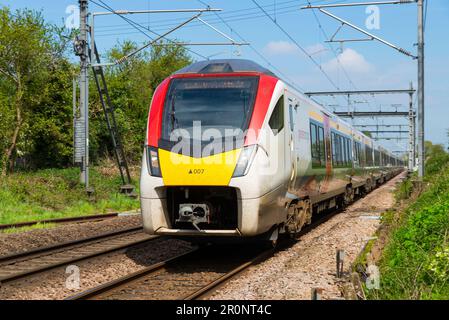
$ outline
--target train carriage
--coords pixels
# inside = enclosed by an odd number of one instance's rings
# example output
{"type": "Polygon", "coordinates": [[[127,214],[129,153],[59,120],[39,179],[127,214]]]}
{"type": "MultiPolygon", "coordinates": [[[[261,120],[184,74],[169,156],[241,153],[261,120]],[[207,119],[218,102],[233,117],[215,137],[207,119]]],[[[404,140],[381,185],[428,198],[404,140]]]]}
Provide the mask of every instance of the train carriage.
{"type": "Polygon", "coordinates": [[[152,234],[209,239],[231,237],[243,238],[260,237],[275,239],[279,233],[297,234],[304,225],[311,222],[312,215],[328,209],[350,203],[356,194],[369,191],[402,170],[402,161],[339,118],[288,85],[268,70],[251,61],[238,59],[200,61],[180,70],[162,82],[154,93],[150,108],[143,158],[140,184],[142,217],[145,231],[152,234]]]}

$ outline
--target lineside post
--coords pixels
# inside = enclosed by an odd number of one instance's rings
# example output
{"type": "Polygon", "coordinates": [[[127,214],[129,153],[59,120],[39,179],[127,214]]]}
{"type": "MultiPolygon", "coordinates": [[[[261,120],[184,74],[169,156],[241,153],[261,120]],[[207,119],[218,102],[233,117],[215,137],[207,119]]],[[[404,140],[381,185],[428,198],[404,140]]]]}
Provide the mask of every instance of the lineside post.
{"type": "Polygon", "coordinates": [[[425,173],[424,166],[425,159],[424,140],[425,142],[424,133],[424,41],[423,18],[423,6],[424,0],[417,0],[418,12],[418,56],[418,93],[418,150],[418,175],[419,179],[422,179],[425,173]]]}
{"type": "MultiPolygon", "coordinates": [[[[415,116],[413,108],[413,92],[410,92],[409,95],[409,151],[408,168],[409,172],[412,172],[414,168],[415,164],[415,116]]],[[[410,90],[413,90],[413,85],[411,81],[410,84],[410,90]]]]}
{"type": "Polygon", "coordinates": [[[80,182],[85,185],[87,191],[89,189],[89,122],[88,118],[89,114],[88,109],[88,58],[88,48],[87,44],[88,30],[87,22],[88,18],[88,0],[79,0],[80,12],[80,29],[79,42],[82,47],[80,58],[80,108],[81,116],[84,120],[84,154],[82,158],[80,182]]]}

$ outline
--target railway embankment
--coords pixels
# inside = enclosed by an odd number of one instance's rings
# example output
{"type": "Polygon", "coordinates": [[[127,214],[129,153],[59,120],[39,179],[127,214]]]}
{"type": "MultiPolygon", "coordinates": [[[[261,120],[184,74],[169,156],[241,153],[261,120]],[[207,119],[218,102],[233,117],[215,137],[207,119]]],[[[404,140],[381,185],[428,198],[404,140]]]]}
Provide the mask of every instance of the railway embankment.
{"type": "Polygon", "coordinates": [[[378,266],[378,289],[373,290],[364,285],[365,292],[368,299],[449,299],[449,166],[447,157],[438,159],[429,159],[427,165],[429,169],[423,182],[418,184],[413,176],[402,182],[396,193],[396,202],[395,207],[383,214],[382,223],[378,231],[378,240],[372,242],[369,247],[359,259],[365,266],[373,265],[378,266]]]}

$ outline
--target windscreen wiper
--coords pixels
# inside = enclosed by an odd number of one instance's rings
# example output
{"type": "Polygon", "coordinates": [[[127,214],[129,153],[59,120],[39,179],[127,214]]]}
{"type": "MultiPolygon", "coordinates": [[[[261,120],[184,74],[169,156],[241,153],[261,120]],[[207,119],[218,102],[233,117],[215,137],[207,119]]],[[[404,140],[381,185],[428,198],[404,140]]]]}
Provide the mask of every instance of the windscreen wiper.
{"type": "Polygon", "coordinates": [[[175,114],[175,106],[176,96],[175,91],[172,95],[171,109],[170,113],[171,125],[173,131],[175,128],[175,122],[176,124],[176,129],[179,125],[179,124],[175,114]]]}

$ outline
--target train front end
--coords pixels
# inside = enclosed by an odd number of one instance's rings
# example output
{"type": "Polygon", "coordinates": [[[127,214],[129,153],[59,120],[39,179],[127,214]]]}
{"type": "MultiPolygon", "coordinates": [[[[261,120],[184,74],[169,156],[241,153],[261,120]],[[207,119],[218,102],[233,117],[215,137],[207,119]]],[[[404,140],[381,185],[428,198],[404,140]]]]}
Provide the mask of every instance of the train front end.
{"type": "Polygon", "coordinates": [[[268,162],[267,155],[261,148],[258,133],[262,127],[278,80],[272,75],[267,75],[259,70],[241,71],[234,64],[226,62],[199,62],[179,71],[161,83],[154,93],[150,109],[140,182],[141,206],[144,229],[148,234],[171,235],[183,237],[235,237],[254,236],[268,231],[274,223],[273,218],[261,216],[268,191],[270,177],[258,174],[259,164],[268,162]]]}

